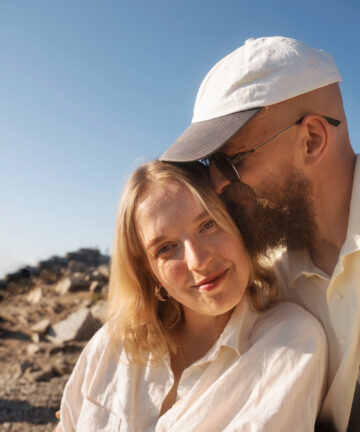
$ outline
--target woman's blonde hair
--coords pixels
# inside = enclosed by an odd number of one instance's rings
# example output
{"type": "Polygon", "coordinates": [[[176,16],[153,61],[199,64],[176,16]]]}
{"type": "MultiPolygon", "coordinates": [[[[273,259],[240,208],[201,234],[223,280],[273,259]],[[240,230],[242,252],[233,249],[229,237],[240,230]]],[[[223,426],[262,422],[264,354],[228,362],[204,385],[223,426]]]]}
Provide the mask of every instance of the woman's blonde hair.
{"type": "MultiPolygon", "coordinates": [[[[209,213],[221,228],[235,236],[241,236],[234,222],[229,215],[223,202],[213,189],[204,166],[197,162],[178,165],[157,161],[153,161],[143,165],[134,171],[128,180],[123,192],[118,211],[111,264],[111,271],[108,302],[108,318],[112,339],[115,344],[122,342],[129,361],[133,363],[143,363],[147,361],[150,353],[155,364],[167,351],[176,352],[176,345],[173,338],[173,332],[183,321],[182,305],[172,298],[165,302],[159,301],[154,294],[158,282],[150,269],[135,223],[135,214],[138,203],[150,187],[154,187],[162,182],[177,182],[187,188],[209,213]]],[[[264,310],[275,300],[276,296],[272,274],[260,265],[256,258],[250,258],[252,265],[252,275],[247,291],[255,309],[264,310]]]]}

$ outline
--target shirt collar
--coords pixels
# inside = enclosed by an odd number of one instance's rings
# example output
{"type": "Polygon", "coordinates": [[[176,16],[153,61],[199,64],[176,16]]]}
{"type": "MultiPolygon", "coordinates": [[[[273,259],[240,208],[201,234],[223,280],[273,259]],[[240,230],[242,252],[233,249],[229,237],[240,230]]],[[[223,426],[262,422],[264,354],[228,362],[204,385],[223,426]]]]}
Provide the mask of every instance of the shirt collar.
{"type": "Polygon", "coordinates": [[[225,346],[234,350],[237,354],[239,356],[248,350],[251,331],[259,315],[259,312],[255,310],[248,295],[246,294],[235,308],[228,322],[220,336],[213,346],[206,355],[193,364],[194,366],[213,361],[216,359],[220,351],[221,347],[225,346]]]}
{"type": "Polygon", "coordinates": [[[323,271],[314,265],[314,264],[307,249],[297,251],[288,251],[288,261],[289,275],[290,287],[292,288],[295,286],[296,282],[302,275],[307,276],[316,276],[323,279],[329,280],[329,276],[323,271]]]}
{"type": "Polygon", "coordinates": [[[340,255],[343,256],[360,250],[360,155],[357,155],[354,173],[353,185],[351,199],[349,217],[346,240],[345,241],[342,249],[340,255]]]}

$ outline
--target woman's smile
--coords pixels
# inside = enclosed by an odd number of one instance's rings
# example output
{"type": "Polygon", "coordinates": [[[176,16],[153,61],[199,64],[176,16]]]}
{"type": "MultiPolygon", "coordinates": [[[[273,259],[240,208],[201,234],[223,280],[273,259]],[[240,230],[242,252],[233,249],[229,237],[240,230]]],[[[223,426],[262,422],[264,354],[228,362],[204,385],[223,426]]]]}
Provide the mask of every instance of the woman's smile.
{"type": "Polygon", "coordinates": [[[219,272],[217,272],[206,278],[202,280],[197,284],[193,286],[193,287],[198,289],[199,291],[208,292],[213,290],[217,287],[223,282],[227,275],[228,271],[228,269],[219,272]]]}

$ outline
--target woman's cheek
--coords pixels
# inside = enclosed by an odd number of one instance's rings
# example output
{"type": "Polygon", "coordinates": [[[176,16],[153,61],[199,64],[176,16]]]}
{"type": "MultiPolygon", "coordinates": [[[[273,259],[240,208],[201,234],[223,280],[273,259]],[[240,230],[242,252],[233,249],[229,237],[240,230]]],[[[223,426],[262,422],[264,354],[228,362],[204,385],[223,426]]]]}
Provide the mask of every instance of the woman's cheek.
{"type": "Polygon", "coordinates": [[[186,281],[186,267],[182,261],[174,260],[170,260],[161,264],[160,268],[161,278],[163,282],[172,286],[177,285],[182,282],[185,277],[186,281]]]}

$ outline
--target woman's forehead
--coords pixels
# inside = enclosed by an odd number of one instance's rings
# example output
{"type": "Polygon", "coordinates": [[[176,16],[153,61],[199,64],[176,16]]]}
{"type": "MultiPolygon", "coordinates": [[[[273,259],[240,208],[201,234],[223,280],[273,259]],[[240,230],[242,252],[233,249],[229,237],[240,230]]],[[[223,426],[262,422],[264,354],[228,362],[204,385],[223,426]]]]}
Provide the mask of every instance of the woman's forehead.
{"type": "Polygon", "coordinates": [[[191,202],[195,205],[202,205],[197,197],[191,192],[187,186],[180,182],[174,181],[161,181],[156,183],[153,183],[147,187],[140,197],[137,206],[136,213],[141,213],[145,210],[148,212],[152,212],[155,214],[162,211],[166,208],[178,207],[186,202],[191,202]]]}
{"type": "Polygon", "coordinates": [[[185,231],[196,222],[199,215],[204,214],[205,209],[198,199],[196,199],[190,191],[182,184],[173,182],[151,188],[147,191],[139,201],[135,214],[135,221],[138,232],[145,246],[151,245],[156,239],[177,234],[181,231],[185,231]]]}

